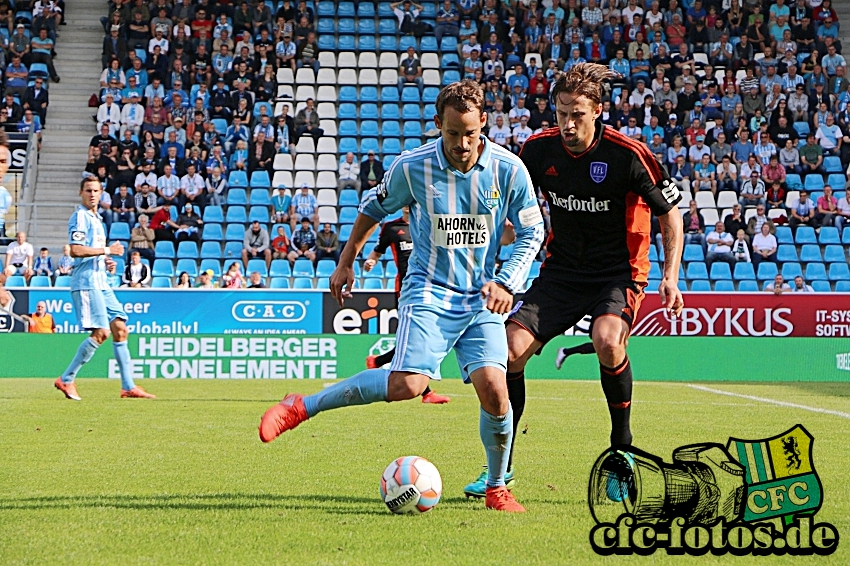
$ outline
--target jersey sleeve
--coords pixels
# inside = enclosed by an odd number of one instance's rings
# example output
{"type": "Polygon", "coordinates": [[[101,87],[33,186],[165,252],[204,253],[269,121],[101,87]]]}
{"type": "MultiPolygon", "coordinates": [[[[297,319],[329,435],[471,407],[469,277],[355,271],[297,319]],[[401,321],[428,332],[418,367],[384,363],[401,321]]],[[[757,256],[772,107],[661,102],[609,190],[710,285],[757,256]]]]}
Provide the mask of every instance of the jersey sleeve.
{"type": "Polygon", "coordinates": [[[75,211],[69,219],[68,228],[69,245],[81,245],[85,246],[87,243],[88,226],[84,215],[79,211],[75,211]]]}
{"type": "Polygon", "coordinates": [[[384,176],[381,182],[367,192],[360,204],[359,212],[379,222],[388,215],[399,210],[404,206],[412,204],[414,200],[410,184],[403,165],[405,161],[403,157],[397,159],[384,176]]]}
{"type": "Polygon", "coordinates": [[[383,255],[391,244],[389,233],[388,224],[384,224],[381,229],[378,244],[374,247],[374,252],[383,255]]]}
{"type": "Polygon", "coordinates": [[[544,225],[531,177],[525,166],[520,163],[515,165],[509,183],[505,186],[510,187],[507,203],[507,217],[513,223],[516,236],[513,252],[508,260],[504,262],[501,269],[495,278],[496,282],[501,284],[513,293],[520,292],[528,276],[532,264],[539,251],[544,238],[544,225]]]}
{"type": "Polygon", "coordinates": [[[660,216],[666,214],[678,204],[681,199],[679,189],[672,181],[666,168],[660,164],[645,146],[641,146],[634,154],[631,166],[632,191],[641,196],[655,216],[660,216]]]}

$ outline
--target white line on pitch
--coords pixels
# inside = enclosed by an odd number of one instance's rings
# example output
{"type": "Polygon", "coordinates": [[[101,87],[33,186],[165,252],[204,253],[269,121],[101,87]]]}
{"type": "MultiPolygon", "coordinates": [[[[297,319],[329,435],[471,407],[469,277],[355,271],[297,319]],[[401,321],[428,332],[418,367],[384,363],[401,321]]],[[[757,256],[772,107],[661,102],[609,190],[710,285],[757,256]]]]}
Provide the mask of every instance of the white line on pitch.
{"type": "Polygon", "coordinates": [[[847,419],[850,419],[850,414],[839,411],[808,406],[749,395],[736,393],[695,385],[688,385],[689,388],[715,394],[740,398],[779,406],[799,409],[822,414],[827,414],[847,419]]]}

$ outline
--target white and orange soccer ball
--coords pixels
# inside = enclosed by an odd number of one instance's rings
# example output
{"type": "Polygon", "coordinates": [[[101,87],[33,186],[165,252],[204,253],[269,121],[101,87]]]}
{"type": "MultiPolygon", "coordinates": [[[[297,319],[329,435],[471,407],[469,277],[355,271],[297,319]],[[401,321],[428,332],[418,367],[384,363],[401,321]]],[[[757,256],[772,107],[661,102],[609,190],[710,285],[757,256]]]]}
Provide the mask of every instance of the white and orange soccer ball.
{"type": "Polygon", "coordinates": [[[390,463],[383,473],[380,483],[380,490],[382,499],[392,513],[399,514],[419,514],[427,512],[436,506],[440,499],[442,491],[442,480],[437,468],[427,459],[415,456],[408,456],[399,458],[390,463]]]}

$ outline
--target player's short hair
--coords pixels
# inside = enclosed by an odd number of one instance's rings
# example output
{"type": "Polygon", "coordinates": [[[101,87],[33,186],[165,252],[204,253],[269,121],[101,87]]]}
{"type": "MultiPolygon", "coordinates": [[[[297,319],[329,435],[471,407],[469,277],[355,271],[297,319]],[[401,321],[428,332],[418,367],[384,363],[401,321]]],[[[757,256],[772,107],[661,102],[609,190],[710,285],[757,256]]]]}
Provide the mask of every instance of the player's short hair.
{"type": "Polygon", "coordinates": [[[79,190],[82,191],[87,183],[96,183],[100,185],[100,183],[99,179],[95,176],[91,175],[86,175],[81,181],[79,190]]]}
{"type": "Polygon", "coordinates": [[[477,109],[481,115],[484,111],[484,94],[482,88],[475,82],[471,80],[462,80],[448,85],[441,90],[436,101],[436,108],[438,117],[442,120],[444,115],[444,110],[448,107],[452,108],[461,113],[466,113],[477,109]]]}
{"type": "Polygon", "coordinates": [[[574,66],[557,80],[552,92],[552,99],[557,100],[560,94],[565,93],[586,97],[596,104],[600,104],[602,100],[603,80],[616,78],[617,74],[606,66],[594,63],[581,63],[574,66]]]}

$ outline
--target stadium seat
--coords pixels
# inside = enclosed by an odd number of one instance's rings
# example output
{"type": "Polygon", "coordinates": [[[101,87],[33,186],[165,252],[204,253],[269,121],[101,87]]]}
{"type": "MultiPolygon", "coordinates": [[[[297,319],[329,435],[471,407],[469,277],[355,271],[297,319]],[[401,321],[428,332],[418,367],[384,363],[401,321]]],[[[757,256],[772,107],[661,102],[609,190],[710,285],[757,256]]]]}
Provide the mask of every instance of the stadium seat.
{"type": "MultiPolygon", "coordinates": [[[[246,192],[244,188],[235,188],[231,187],[227,192],[227,205],[247,205],[247,196],[246,192]]],[[[247,179],[246,181],[246,187],[247,185],[247,179]]]]}
{"type": "Polygon", "coordinates": [[[268,189],[271,185],[271,180],[270,180],[268,172],[264,170],[256,170],[251,174],[250,183],[250,188],[264,188],[268,189]]]}
{"type": "Polygon", "coordinates": [[[454,54],[454,51],[456,51],[458,43],[457,38],[450,36],[443,36],[440,43],[440,52],[454,54]]]}
{"type": "Polygon", "coordinates": [[[152,276],[174,277],[174,265],[170,259],[155,259],[152,269],[152,276]]]}
{"type": "Polygon", "coordinates": [[[261,259],[249,259],[247,267],[245,273],[249,275],[254,272],[259,272],[262,277],[265,278],[269,276],[268,269],[266,265],[265,260],[261,259]]]}
{"type": "Polygon", "coordinates": [[[819,262],[823,261],[820,246],[813,244],[806,244],[802,246],[800,254],[800,261],[808,263],[811,262],[819,262]]]}
{"type": "Polygon", "coordinates": [[[193,259],[178,259],[175,271],[176,274],[180,274],[184,272],[188,273],[190,277],[196,277],[198,274],[198,267],[197,262],[193,259]]]}
{"type": "Polygon", "coordinates": [[[225,240],[230,241],[237,241],[241,243],[243,241],[245,233],[245,228],[244,224],[232,223],[234,224],[228,224],[225,233],[225,240]]]}
{"type": "Polygon", "coordinates": [[[271,199],[268,188],[270,184],[264,186],[267,188],[261,188],[253,189],[250,194],[249,203],[252,206],[271,206],[271,199]]]}
{"type": "Polygon", "coordinates": [[[47,276],[40,275],[34,276],[30,279],[30,287],[43,288],[47,287],[47,288],[51,287],[51,278],[47,276]]]}
{"type": "Polygon", "coordinates": [[[218,242],[224,239],[221,224],[215,223],[210,224],[205,224],[202,233],[202,239],[206,241],[218,242]]]}
{"type": "MultiPolygon", "coordinates": [[[[386,264],[384,275],[386,279],[395,279],[398,275],[398,268],[393,260],[388,260],[386,264]]],[[[534,266],[532,266],[532,271],[534,271],[534,266]]]]}
{"type": "Polygon", "coordinates": [[[358,206],[360,203],[360,199],[356,190],[352,189],[345,189],[340,192],[339,196],[338,205],[341,206],[358,206]]]}
{"type": "Polygon", "coordinates": [[[810,174],[805,178],[804,185],[805,188],[810,191],[817,190],[821,190],[824,188],[824,184],[823,177],[818,174],[810,174]]]}
{"type": "Polygon", "coordinates": [[[171,259],[175,257],[175,250],[173,242],[169,241],[160,241],[156,242],[154,252],[157,258],[167,259],[171,259]]]}
{"type": "Polygon", "coordinates": [[[318,219],[320,224],[329,223],[333,225],[338,223],[337,209],[333,206],[322,206],[318,208],[318,219]]]}
{"type": "Polygon", "coordinates": [[[795,236],[795,244],[812,244],[817,243],[816,235],[813,227],[809,226],[798,226],[795,236]]]}
{"type": "Polygon", "coordinates": [[[850,293],[850,281],[846,280],[836,281],[835,288],[835,292],[839,292],[850,293]]]}
{"type": "MultiPolygon", "coordinates": [[[[356,28],[355,20],[351,18],[341,18],[336,19],[338,33],[347,34],[352,34],[355,32],[356,28]]],[[[297,75],[296,78],[297,81],[297,75]]]]}
{"type": "Polygon", "coordinates": [[[710,278],[712,281],[723,280],[727,280],[731,281],[732,277],[731,269],[728,263],[722,262],[716,262],[712,264],[710,272],[710,278]]]}
{"type": "Polygon", "coordinates": [[[317,262],[315,276],[318,277],[330,277],[336,267],[336,263],[331,259],[322,259],[317,262]]]}
{"type": "Polygon", "coordinates": [[[418,104],[410,104],[404,104],[402,108],[402,112],[401,116],[403,120],[422,120],[422,112],[418,104]]]}
{"type": "Polygon", "coordinates": [[[152,278],[151,284],[151,288],[171,288],[171,282],[170,278],[161,276],[157,276],[152,278]]]}
{"type": "Polygon", "coordinates": [[[267,206],[251,206],[249,211],[248,222],[259,222],[263,224],[268,222],[270,217],[270,213],[267,206]]]}
{"type": "Polygon", "coordinates": [[[827,292],[825,293],[831,292],[830,282],[822,280],[814,280],[809,282],[815,292],[827,292]]]}
{"type": "MultiPolygon", "coordinates": [[[[361,35],[356,38],[355,48],[357,51],[374,53],[377,49],[377,43],[376,39],[374,35],[361,35]]],[[[371,24],[374,30],[374,23],[371,24]]]]}
{"type": "Polygon", "coordinates": [[[781,273],[785,281],[788,282],[792,281],[796,276],[800,276],[803,274],[802,269],[800,263],[796,262],[787,262],[782,265],[781,273]]]}
{"type": "Polygon", "coordinates": [[[841,262],[845,262],[846,260],[844,250],[842,246],[837,244],[827,245],[824,249],[824,260],[826,263],[841,262]]]}
{"type": "Polygon", "coordinates": [[[363,289],[376,290],[380,290],[385,288],[384,286],[383,279],[372,278],[364,279],[363,289]]]}
{"type": "Polygon", "coordinates": [[[271,279],[269,287],[271,289],[289,289],[290,287],[289,278],[280,277],[276,277],[271,279]]]}
{"type": "Polygon", "coordinates": [[[248,220],[247,215],[246,206],[228,206],[226,217],[226,222],[231,223],[247,223],[248,220]]]}
{"type": "Polygon", "coordinates": [[[790,227],[786,226],[777,226],[775,235],[777,240],[778,244],[793,244],[794,242],[792,231],[790,227]]]}
{"type": "Polygon", "coordinates": [[[347,242],[350,236],[352,229],[352,225],[341,225],[340,228],[339,239],[341,243],[347,242]]]}
{"type": "MultiPolygon", "coordinates": [[[[184,258],[194,259],[198,258],[199,254],[197,243],[192,241],[183,241],[178,244],[177,253],[176,257],[179,259],[186,259],[184,258]]],[[[156,257],[158,258],[160,257],[157,252],[156,257]]]]}
{"type": "Polygon", "coordinates": [[[850,280],[850,268],[846,262],[837,262],[829,264],[828,279],[831,281],[845,281],[850,280]]]}
{"type": "Polygon", "coordinates": [[[131,234],[129,224],[122,222],[114,222],[111,226],[108,236],[110,240],[120,240],[124,241],[129,240],[131,234]]]}
{"type": "MultiPolygon", "coordinates": [[[[421,38],[419,48],[424,53],[436,53],[438,50],[438,45],[435,37],[431,36],[425,36],[421,38]]],[[[433,6],[433,4],[430,5],[433,6]]]]}
{"type": "Polygon", "coordinates": [[[778,268],[776,263],[766,261],[759,264],[757,275],[757,279],[761,281],[769,280],[773,280],[778,272],[778,268]]]}
{"type": "Polygon", "coordinates": [[[312,279],[307,277],[294,277],[292,288],[295,289],[312,289],[313,287],[312,283],[312,279]]]}
{"type": "Polygon", "coordinates": [[[421,138],[423,134],[421,123],[413,121],[415,122],[405,122],[403,128],[403,134],[405,138],[412,137],[421,138]]]}
{"type": "Polygon", "coordinates": [[[383,140],[381,147],[381,155],[398,155],[402,152],[402,148],[400,142],[398,138],[387,138],[383,140]]]}
{"type": "MultiPolygon", "coordinates": [[[[734,292],[735,290],[734,283],[730,280],[718,280],[714,285],[714,292],[734,292]]],[[[721,264],[726,265],[728,268],[728,264],[721,264]]],[[[722,265],[720,264],[714,264],[717,265],[722,265]]]]}
{"type": "Polygon", "coordinates": [[[819,243],[823,245],[830,244],[839,244],[840,240],[838,230],[836,227],[830,226],[825,226],[820,228],[818,239],[819,243]]]}
{"type": "Polygon", "coordinates": [[[380,135],[383,137],[397,138],[401,136],[401,131],[400,126],[398,121],[394,120],[384,120],[381,125],[380,135]]]}
{"type": "Polygon", "coordinates": [[[411,151],[417,148],[423,144],[423,143],[421,138],[415,138],[411,137],[404,140],[404,144],[403,149],[405,151],[411,151]]]}
{"type": "Polygon", "coordinates": [[[759,290],[758,283],[753,280],[742,280],[738,285],[738,292],[758,292],[759,290]]]}
{"type": "Polygon", "coordinates": [[[805,277],[806,281],[810,282],[816,280],[827,280],[827,273],[825,264],[821,263],[810,263],[806,266],[805,273],[805,277]]]}
{"type": "Polygon", "coordinates": [[[369,272],[363,271],[363,278],[374,278],[383,279],[385,275],[384,276],[383,262],[377,262],[373,268],[369,272]]]}
{"type": "Polygon", "coordinates": [[[755,280],[756,278],[754,269],[752,263],[742,262],[737,262],[734,269],[733,274],[733,279],[738,281],[745,280],[755,280]]]}
{"type": "Polygon", "coordinates": [[[422,98],[423,103],[435,103],[440,90],[438,87],[425,87],[423,91],[422,98]]]}
{"type": "MultiPolygon", "coordinates": [[[[359,113],[359,117],[362,119],[375,120],[379,118],[379,115],[377,105],[374,103],[365,103],[360,105],[359,113]]],[[[339,133],[339,135],[356,135],[354,134],[345,134],[339,133]]],[[[356,131],[356,123],[355,125],[355,133],[356,131]]]]}
{"type": "Polygon", "coordinates": [[[357,14],[358,18],[362,18],[366,17],[370,18],[374,18],[376,13],[374,3],[368,2],[359,2],[357,6],[357,14]]]}
{"type": "MultiPolygon", "coordinates": [[[[840,157],[836,156],[828,156],[824,158],[823,164],[824,170],[828,173],[841,173],[844,171],[841,165],[841,161],[840,157]]],[[[843,186],[839,186],[834,189],[839,190],[843,188],[843,186]]]]}
{"type": "Polygon", "coordinates": [[[210,270],[212,271],[214,277],[220,277],[222,271],[221,266],[221,262],[217,259],[208,258],[201,260],[199,269],[199,273],[210,270]]]}
{"type": "MultiPolygon", "coordinates": [[[[228,183],[231,189],[236,188],[244,188],[248,187],[248,179],[247,174],[243,171],[230,171],[228,178],[228,183]]],[[[228,193],[228,197],[230,196],[228,193]]]]}
{"type": "Polygon", "coordinates": [[[378,142],[377,138],[362,138],[360,141],[360,151],[363,153],[367,153],[370,151],[374,151],[376,154],[380,152],[380,146],[378,142]]]}
{"type": "Polygon", "coordinates": [[[277,278],[284,277],[288,278],[291,277],[291,269],[288,260],[282,259],[277,259],[272,261],[268,273],[270,277],[277,278]]]}
{"type": "Polygon", "coordinates": [[[720,191],[717,196],[717,208],[730,208],[737,204],[738,204],[738,199],[737,194],[733,191],[720,191]]]}
{"type": "Polygon", "coordinates": [[[359,132],[360,136],[366,136],[377,137],[379,134],[379,129],[377,121],[373,120],[361,120],[360,125],[359,132]]]}
{"type": "MultiPolygon", "coordinates": [[[[56,279],[54,282],[54,288],[66,288],[70,287],[71,277],[67,275],[61,275],[56,277],[56,279]]],[[[7,285],[8,287],[8,280],[7,285]]]]}
{"type": "Polygon", "coordinates": [[[383,120],[399,120],[401,117],[399,110],[398,104],[390,103],[392,104],[384,104],[381,106],[380,117],[383,120]]]}
{"type": "MultiPolygon", "coordinates": [[[[243,239],[241,238],[237,241],[227,241],[224,248],[223,257],[225,260],[230,261],[241,258],[241,254],[243,247],[243,239]]],[[[242,231],[244,237],[244,228],[242,231]]]]}
{"type": "MultiPolygon", "coordinates": [[[[460,61],[457,53],[451,52],[446,53],[445,50],[442,56],[441,55],[440,64],[441,68],[446,69],[456,69],[460,67],[460,61]]],[[[444,41],[447,38],[443,38],[444,41]]]]}
{"type": "Polygon", "coordinates": [[[316,4],[317,12],[318,16],[325,16],[332,17],[336,16],[336,11],[335,2],[331,1],[321,1],[316,4]]]}
{"type": "Polygon", "coordinates": [[[797,174],[790,173],[786,175],[786,183],[789,189],[794,189],[798,190],[803,188],[802,178],[797,174]]]}
{"type": "Polygon", "coordinates": [[[695,292],[708,292],[712,290],[710,282],[701,278],[700,280],[693,280],[691,283],[690,291],[695,292]]]}
{"type": "MultiPolygon", "coordinates": [[[[842,190],[846,184],[847,180],[845,175],[841,173],[829,173],[826,184],[830,185],[833,189],[834,193],[842,190]]],[[[836,195],[835,195],[838,200],[841,199],[836,195]]]]}
{"type": "Polygon", "coordinates": [[[682,260],[686,262],[690,262],[697,261],[699,262],[704,261],[704,255],[702,246],[698,244],[687,244],[685,248],[682,260]]]}
{"type": "Polygon", "coordinates": [[[293,276],[298,277],[315,277],[313,265],[310,261],[304,258],[298,258],[294,263],[292,270],[293,276]]]}
{"type": "Polygon", "coordinates": [[[703,279],[708,279],[708,274],[706,266],[704,262],[692,262],[688,264],[686,272],[686,277],[688,280],[703,279]]]}
{"type": "Polygon", "coordinates": [[[777,252],[777,261],[782,262],[795,262],[799,260],[796,249],[795,245],[779,244],[777,252]]]}

